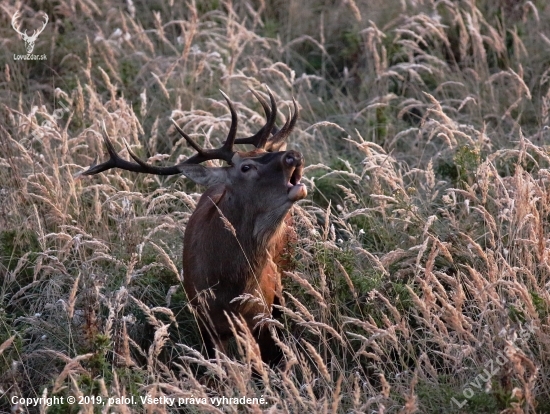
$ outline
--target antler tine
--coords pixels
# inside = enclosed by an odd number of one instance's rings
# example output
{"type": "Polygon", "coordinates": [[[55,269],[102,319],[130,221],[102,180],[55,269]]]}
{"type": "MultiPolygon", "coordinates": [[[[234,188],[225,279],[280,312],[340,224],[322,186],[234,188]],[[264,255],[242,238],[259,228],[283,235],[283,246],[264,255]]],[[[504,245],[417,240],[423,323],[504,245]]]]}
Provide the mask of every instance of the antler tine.
{"type": "Polygon", "coordinates": [[[137,164],[125,160],[120,157],[116,151],[107,133],[104,121],[102,124],[102,136],[110,156],[109,160],[99,165],[95,165],[97,158],[88,169],[88,170],[75,174],[75,176],[83,176],[94,175],[113,168],[117,168],[140,173],[148,173],[158,175],[171,175],[180,174],[181,172],[176,166],[166,167],[158,167],[152,166],[139,159],[130,149],[125,141],[125,144],[131,157],[135,160],[137,164]]]}
{"type": "Polygon", "coordinates": [[[179,126],[173,118],[170,118],[171,121],[176,129],[183,137],[187,142],[190,145],[196,150],[198,154],[200,154],[204,156],[206,156],[206,154],[204,154],[203,149],[194,142],[191,137],[184,132],[179,126]]]}
{"type": "MultiPolygon", "coordinates": [[[[20,16],[20,12],[18,11],[16,11],[12,17],[12,21],[11,21],[13,29],[19,34],[22,35],[25,34],[21,32],[17,26],[16,28],[17,20],[20,16]]],[[[25,32],[26,34],[26,31],[25,32]]]]}
{"type": "Polygon", "coordinates": [[[148,173],[158,175],[173,175],[180,174],[181,172],[177,165],[166,167],[158,167],[148,164],[139,158],[130,148],[125,140],[124,141],[125,145],[129,154],[134,161],[142,167],[142,169],[137,171],[138,172],[148,173]]]}
{"type": "Polygon", "coordinates": [[[227,102],[231,115],[231,126],[227,137],[222,147],[215,149],[204,149],[199,147],[174,121],[172,121],[178,131],[184,138],[197,152],[197,153],[182,163],[183,164],[198,164],[208,160],[218,159],[226,161],[228,164],[232,164],[232,159],[235,153],[234,146],[236,139],[238,120],[237,114],[229,97],[222,91],[220,91],[227,102]]]}
{"type": "Polygon", "coordinates": [[[294,112],[290,118],[290,114],[282,128],[275,133],[269,140],[270,147],[276,148],[286,140],[292,131],[297,121],[299,110],[295,99],[293,96],[292,101],[293,99],[294,112]]]}
{"type": "Polygon", "coordinates": [[[231,124],[229,133],[225,142],[221,148],[223,150],[226,152],[230,151],[231,155],[230,159],[225,161],[231,162],[230,161],[234,153],[233,146],[235,142],[237,130],[238,122],[238,117],[230,99],[224,92],[220,90],[228,105],[231,115],[231,124]]]}
{"type": "Polygon", "coordinates": [[[240,138],[235,141],[236,144],[251,144],[258,148],[264,148],[270,135],[275,128],[275,124],[277,115],[277,107],[275,99],[268,87],[267,90],[270,98],[271,110],[268,106],[267,102],[255,91],[251,89],[251,91],[262,106],[266,115],[267,120],[265,125],[254,135],[246,138],[240,138]]]}
{"type": "Polygon", "coordinates": [[[108,152],[110,156],[109,160],[101,164],[96,165],[97,159],[97,155],[91,166],[86,170],[82,172],[77,173],[76,176],[94,175],[112,168],[115,168],[118,160],[125,161],[120,158],[115,150],[113,145],[107,134],[105,124],[103,121],[102,126],[102,137],[108,152]]]}
{"type": "Polygon", "coordinates": [[[49,20],[49,19],[46,13],[45,16],[45,20],[41,29],[35,29],[37,30],[33,31],[33,35],[30,37],[37,38],[39,34],[41,34],[44,30],[49,20]]]}
{"type": "MultiPolygon", "coordinates": [[[[256,91],[252,89],[249,89],[250,91],[260,103],[262,106],[266,115],[266,118],[269,118],[271,116],[271,112],[272,112],[264,98],[256,91]]],[[[268,88],[268,92],[270,96],[270,101],[272,95],[269,89],[268,88]]]]}

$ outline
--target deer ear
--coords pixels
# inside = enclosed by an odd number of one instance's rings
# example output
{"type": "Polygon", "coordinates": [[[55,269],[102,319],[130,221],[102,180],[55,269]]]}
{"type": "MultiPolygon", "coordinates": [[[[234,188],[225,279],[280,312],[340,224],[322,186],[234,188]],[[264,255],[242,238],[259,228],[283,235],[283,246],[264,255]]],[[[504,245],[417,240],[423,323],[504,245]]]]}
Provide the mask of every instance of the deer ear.
{"type": "Polygon", "coordinates": [[[199,164],[184,164],[182,165],[178,165],[178,168],[182,174],[196,183],[203,186],[210,187],[219,184],[224,184],[227,180],[228,177],[227,172],[227,168],[221,167],[214,167],[208,168],[199,164]]]}

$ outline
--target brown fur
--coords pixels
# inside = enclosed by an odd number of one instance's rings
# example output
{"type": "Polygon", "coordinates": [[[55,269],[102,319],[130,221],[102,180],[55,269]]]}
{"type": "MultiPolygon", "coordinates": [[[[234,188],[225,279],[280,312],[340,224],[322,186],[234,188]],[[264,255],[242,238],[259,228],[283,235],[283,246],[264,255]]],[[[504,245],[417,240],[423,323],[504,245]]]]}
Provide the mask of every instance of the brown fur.
{"type": "Polygon", "coordinates": [[[247,138],[236,139],[237,115],[228,97],[224,94],[231,113],[232,121],[228,136],[222,147],[215,149],[202,149],[172,120],[176,129],[198,153],[175,166],[159,167],[142,162],[128,147],[128,151],[134,162],[126,161],[117,154],[104,126],[102,132],[110,157],[107,161],[98,165],[94,164],[80,175],[94,175],[113,168],[159,175],[183,174],[196,183],[207,187],[188,223],[184,238],[183,263],[184,287],[191,304],[197,312],[199,325],[209,356],[213,358],[215,346],[222,350],[232,334],[229,317],[241,317],[258,341],[262,359],[274,366],[280,358],[280,352],[268,329],[257,325],[263,316],[271,317],[273,304],[278,303],[282,291],[280,267],[289,265],[287,245],[294,235],[288,214],[293,204],[307,195],[307,189],[300,182],[303,169],[303,156],[297,151],[284,151],[285,141],[296,122],[298,111],[297,102],[293,100],[294,114],[281,129],[275,128],[277,109],[273,95],[269,92],[271,110],[259,94],[253,92],[266,112],[267,121],[257,134],[247,138]],[[206,167],[201,163],[218,158],[227,162],[228,167],[206,167]],[[240,153],[234,149],[235,143],[255,145],[256,150],[240,153]]]}
{"type": "MultiPolygon", "coordinates": [[[[286,152],[274,153],[273,160],[265,164],[258,163],[258,178],[250,183],[243,183],[239,176],[226,184],[219,184],[209,188],[205,191],[188,223],[184,237],[183,266],[184,287],[191,304],[197,312],[199,325],[209,356],[214,357],[214,347],[224,350],[232,332],[226,316],[241,316],[257,339],[263,360],[273,365],[281,358],[268,329],[257,327],[259,314],[271,318],[272,305],[279,302],[282,291],[281,279],[282,269],[289,266],[289,242],[295,238],[290,211],[293,203],[288,201],[281,207],[276,207],[283,196],[286,200],[287,195],[276,188],[271,189],[272,183],[285,182],[285,171],[281,167],[286,152]],[[251,295],[249,299],[242,301],[233,299],[243,295],[251,295]],[[230,223],[234,230],[228,229],[221,215],[230,223]]],[[[238,153],[242,162],[229,168],[237,169],[252,156],[261,156],[263,152],[256,151],[249,153],[238,153]]]]}

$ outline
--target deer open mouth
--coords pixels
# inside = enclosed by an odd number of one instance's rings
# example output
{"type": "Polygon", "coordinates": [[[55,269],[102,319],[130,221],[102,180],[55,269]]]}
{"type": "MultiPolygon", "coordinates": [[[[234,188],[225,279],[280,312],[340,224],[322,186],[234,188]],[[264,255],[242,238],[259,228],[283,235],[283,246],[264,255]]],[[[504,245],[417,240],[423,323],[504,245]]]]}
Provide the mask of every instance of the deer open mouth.
{"type": "Polygon", "coordinates": [[[307,196],[307,190],[304,184],[303,185],[300,181],[302,177],[303,168],[300,164],[300,166],[294,168],[287,183],[287,189],[288,198],[293,202],[303,199],[307,196]]]}
{"type": "Polygon", "coordinates": [[[295,167],[293,171],[289,180],[288,186],[291,187],[300,184],[300,181],[302,177],[302,168],[300,167],[295,167]]]}

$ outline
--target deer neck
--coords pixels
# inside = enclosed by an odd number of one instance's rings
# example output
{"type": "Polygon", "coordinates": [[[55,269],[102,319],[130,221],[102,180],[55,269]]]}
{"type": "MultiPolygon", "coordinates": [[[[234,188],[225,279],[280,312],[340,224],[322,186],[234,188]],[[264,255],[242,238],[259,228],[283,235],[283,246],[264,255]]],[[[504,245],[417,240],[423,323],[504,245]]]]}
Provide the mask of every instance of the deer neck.
{"type": "Polygon", "coordinates": [[[291,206],[282,206],[278,208],[255,208],[249,204],[240,200],[239,198],[233,197],[226,193],[220,200],[218,204],[220,211],[231,224],[235,230],[236,237],[246,256],[250,260],[257,266],[263,266],[263,261],[267,259],[267,251],[272,243],[274,238],[279,237],[284,227],[284,219],[291,206]]]}

